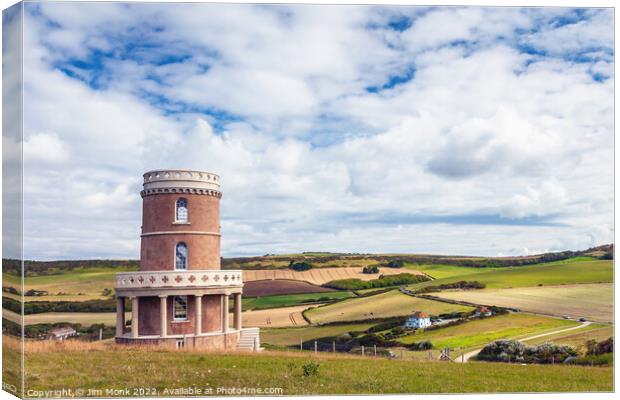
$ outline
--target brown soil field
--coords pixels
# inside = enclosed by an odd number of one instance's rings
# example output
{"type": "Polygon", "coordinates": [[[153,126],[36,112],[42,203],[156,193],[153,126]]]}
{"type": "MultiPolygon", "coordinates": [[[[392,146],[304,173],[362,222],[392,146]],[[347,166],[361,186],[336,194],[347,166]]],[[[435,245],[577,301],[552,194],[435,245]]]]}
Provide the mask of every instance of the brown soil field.
{"type": "Polygon", "coordinates": [[[263,327],[283,327],[306,326],[308,324],[301,314],[305,309],[318,306],[314,304],[312,305],[305,305],[289,307],[286,307],[271,309],[246,311],[243,313],[242,322],[244,326],[263,327]]]}
{"type": "Polygon", "coordinates": [[[568,316],[572,318],[584,317],[590,320],[600,322],[613,322],[613,284],[609,283],[599,284],[581,284],[501,289],[489,289],[470,291],[461,291],[434,293],[439,297],[465,301],[477,304],[519,308],[523,311],[556,316],[568,316]]]}
{"type": "Polygon", "coordinates": [[[246,282],[244,285],[243,294],[247,297],[263,296],[287,294],[292,294],[315,293],[336,291],[333,289],[315,285],[304,281],[277,279],[275,280],[262,280],[246,282]]]}
{"type": "Polygon", "coordinates": [[[379,274],[364,274],[361,267],[343,267],[341,268],[319,268],[301,272],[294,271],[289,269],[271,270],[248,270],[243,272],[243,276],[244,282],[271,280],[290,280],[305,281],[315,285],[321,285],[330,281],[345,279],[359,279],[365,281],[378,279],[381,274],[386,275],[394,275],[402,273],[421,274],[421,273],[409,269],[405,270],[397,268],[380,268],[379,274]]]}

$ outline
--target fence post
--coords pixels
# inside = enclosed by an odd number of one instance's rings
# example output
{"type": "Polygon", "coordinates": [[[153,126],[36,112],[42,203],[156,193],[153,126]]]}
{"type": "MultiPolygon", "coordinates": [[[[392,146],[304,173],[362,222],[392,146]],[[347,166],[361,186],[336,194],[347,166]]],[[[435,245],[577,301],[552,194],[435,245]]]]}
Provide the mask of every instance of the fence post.
{"type": "Polygon", "coordinates": [[[461,360],[462,358],[461,362],[464,363],[464,353],[461,354],[461,360]]]}
{"type": "Polygon", "coordinates": [[[362,356],[364,356],[364,346],[363,344],[361,348],[362,356]]]}
{"type": "Polygon", "coordinates": [[[103,340],[102,339],[103,334],[103,330],[101,327],[99,330],[99,341],[103,340]]]}
{"type": "Polygon", "coordinates": [[[336,351],[335,340],[334,342],[333,340],[332,345],[332,349],[335,354],[336,351]]]}
{"type": "Polygon", "coordinates": [[[554,356],[551,357],[552,365],[554,364],[554,356]]]}
{"type": "Polygon", "coordinates": [[[300,338],[300,351],[303,351],[303,340],[304,339],[300,338]]]}
{"type": "Polygon", "coordinates": [[[315,339],[314,344],[314,350],[315,354],[316,354],[318,350],[317,349],[317,342],[315,339]]]}

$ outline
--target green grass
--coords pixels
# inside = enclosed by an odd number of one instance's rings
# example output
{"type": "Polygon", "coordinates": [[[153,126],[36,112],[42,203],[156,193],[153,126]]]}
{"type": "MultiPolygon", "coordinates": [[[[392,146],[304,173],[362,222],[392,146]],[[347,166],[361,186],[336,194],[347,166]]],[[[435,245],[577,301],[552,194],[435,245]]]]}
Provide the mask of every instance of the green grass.
{"type": "MultiPolygon", "coordinates": [[[[437,264],[406,264],[404,268],[407,269],[420,271],[425,273],[435,279],[449,278],[454,277],[462,277],[473,274],[477,274],[485,272],[488,272],[489,268],[485,268],[463,267],[451,265],[437,264]]],[[[498,270],[501,268],[490,268],[493,270],[498,270]]]]}
{"type": "Polygon", "coordinates": [[[419,362],[355,357],[321,356],[315,357],[309,354],[298,356],[281,352],[266,352],[262,354],[220,354],[116,347],[111,349],[89,350],[87,354],[88,362],[84,362],[86,355],[84,351],[35,352],[26,355],[26,390],[44,390],[68,388],[105,389],[117,387],[138,388],[153,388],[157,391],[148,395],[154,397],[165,395],[165,388],[197,387],[214,391],[210,394],[217,395],[216,388],[282,388],[282,395],[426,393],[511,392],[613,391],[613,368],[554,365],[516,365],[484,363],[471,363],[419,362]],[[313,360],[320,364],[316,376],[303,376],[303,366],[313,360]],[[55,365],[63,368],[49,368],[55,365]]]}
{"type": "Polygon", "coordinates": [[[319,301],[327,301],[344,299],[354,297],[354,294],[350,292],[340,291],[335,292],[308,293],[300,294],[278,295],[247,298],[244,298],[242,303],[244,310],[274,308],[292,306],[319,301]]]}
{"type": "Polygon", "coordinates": [[[435,348],[440,349],[445,347],[466,349],[480,347],[499,339],[523,337],[551,330],[567,328],[579,325],[578,322],[540,316],[523,314],[508,314],[485,319],[477,320],[435,330],[418,331],[414,334],[398,339],[401,343],[408,344],[421,341],[430,340],[435,348]]]}
{"type": "Polygon", "coordinates": [[[540,284],[547,285],[612,282],[613,278],[613,265],[611,260],[585,260],[571,259],[557,262],[520,267],[512,267],[481,269],[481,273],[472,273],[472,268],[454,267],[446,269],[449,276],[433,281],[410,285],[412,289],[445,283],[450,283],[462,280],[474,280],[486,284],[488,288],[502,288],[536,286],[540,284]],[[464,268],[464,275],[450,275],[456,272],[455,268],[464,268]]]}
{"type": "Polygon", "coordinates": [[[305,341],[322,338],[338,336],[345,333],[353,331],[364,331],[375,325],[375,323],[361,323],[357,324],[349,324],[322,326],[311,326],[291,328],[261,328],[261,342],[274,345],[285,346],[299,345],[300,340],[305,341]]]}
{"type": "MultiPolygon", "coordinates": [[[[100,295],[104,288],[114,288],[115,284],[115,274],[121,272],[133,271],[134,269],[130,267],[111,267],[109,268],[80,268],[64,271],[58,274],[29,277],[25,277],[25,285],[24,292],[32,289],[48,291],[51,296],[61,292],[71,295],[76,295],[80,293],[93,296],[100,295]]],[[[3,286],[13,286],[19,290],[20,278],[9,274],[3,273],[3,286]]]]}
{"type": "Polygon", "coordinates": [[[313,324],[321,324],[333,322],[355,321],[409,315],[415,311],[424,311],[430,314],[435,315],[457,311],[468,311],[473,308],[464,306],[412,297],[401,293],[397,289],[389,292],[373,296],[349,299],[325,306],[314,308],[305,312],[306,317],[310,319],[313,324]]]}

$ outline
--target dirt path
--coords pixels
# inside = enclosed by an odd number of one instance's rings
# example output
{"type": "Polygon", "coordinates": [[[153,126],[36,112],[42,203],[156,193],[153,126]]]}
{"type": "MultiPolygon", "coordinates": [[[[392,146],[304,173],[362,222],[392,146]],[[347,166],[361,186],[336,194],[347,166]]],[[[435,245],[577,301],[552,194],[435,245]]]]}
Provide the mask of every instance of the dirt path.
{"type": "MultiPolygon", "coordinates": [[[[520,341],[527,341],[535,339],[546,336],[554,335],[556,334],[583,328],[591,324],[589,320],[580,325],[572,327],[544,333],[524,338],[518,339],[520,341]]],[[[458,362],[466,362],[472,357],[476,356],[481,350],[481,348],[474,350],[464,354],[463,356],[459,356],[453,361],[458,362]]]]}

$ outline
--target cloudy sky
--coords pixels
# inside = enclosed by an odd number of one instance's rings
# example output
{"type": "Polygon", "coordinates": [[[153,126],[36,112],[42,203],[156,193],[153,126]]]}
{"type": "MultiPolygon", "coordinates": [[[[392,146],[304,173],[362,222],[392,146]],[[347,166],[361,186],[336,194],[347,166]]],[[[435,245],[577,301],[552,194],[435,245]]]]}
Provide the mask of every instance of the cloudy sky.
{"type": "Polygon", "coordinates": [[[25,3],[24,16],[24,140],[25,256],[31,259],[139,257],[141,173],[157,168],[192,168],[220,173],[223,184],[222,214],[223,256],[307,251],[380,252],[503,255],[585,248],[613,241],[613,13],[611,9],[523,8],[440,8],[369,6],[25,3]]]}

